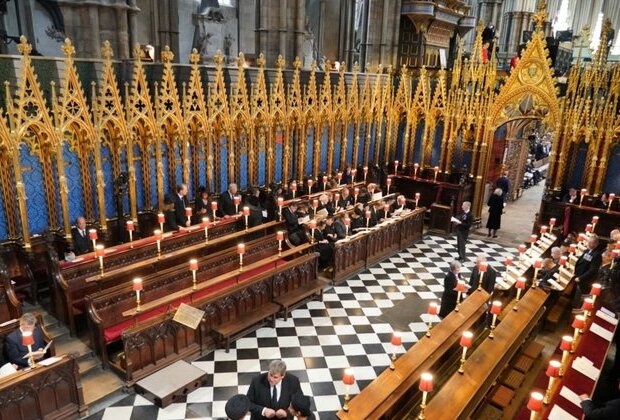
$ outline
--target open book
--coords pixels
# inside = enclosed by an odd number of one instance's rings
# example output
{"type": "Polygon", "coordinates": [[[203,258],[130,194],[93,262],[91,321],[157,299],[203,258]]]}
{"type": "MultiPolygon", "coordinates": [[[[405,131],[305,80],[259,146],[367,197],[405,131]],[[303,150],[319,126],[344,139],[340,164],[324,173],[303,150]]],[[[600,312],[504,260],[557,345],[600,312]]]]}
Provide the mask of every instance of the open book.
{"type": "MultiPolygon", "coordinates": [[[[46,353],[47,351],[50,347],[53,341],[54,340],[50,340],[50,342],[48,342],[45,348],[41,350],[33,351],[32,350],[32,355],[35,359],[38,358],[43,357],[46,353]]],[[[23,358],[25,359],[29,357],[29,354],[26,354],[23,358]]]]}
{"type": "Polygon", "coordinates": [[[7,363],[0,367],[0,378],[17,372],[17,371],[14,366],[10,363],[7,363]]]}

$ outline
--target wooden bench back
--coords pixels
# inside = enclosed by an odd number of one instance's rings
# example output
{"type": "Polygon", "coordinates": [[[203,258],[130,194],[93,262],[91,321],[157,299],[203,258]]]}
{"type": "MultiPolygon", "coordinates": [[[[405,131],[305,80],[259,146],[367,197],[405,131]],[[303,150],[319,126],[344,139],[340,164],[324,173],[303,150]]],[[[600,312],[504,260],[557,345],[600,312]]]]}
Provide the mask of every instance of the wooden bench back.
{"type": "MultiPolygon", "coordinates": [[[[133,248],[129,248],[126,244],[117,246],[125,248],[121,251],[108,254],[105,257],[105,268],[109,270],[128,265],[157,256],[157,251],[156,242],[152,236],[135,243],[133,248]]],[[[163,238],[161,242],[161,251],[162,255],[174,252],[193,245],[205,242],[204,230],[197,229],[193,231],[174,234],[163,238]]],[[[65,281],[68,282],[75,278],[83,278],[99,274],[99,261],[93,258],[85,261],[69,265],[61,268],[59,264],[59,269],[65,281]]],[[[241,220],[232,220],[217,225],[209,229],[209,239],[213,239],[239,231],[243,228],[241,220]]]]}
{"type": "MultiPolygon", "coordinates": [[[[122,313],[136,306],[134,293],[130,278],[124,283],[103,291],[97,292],[87,297],[90,317],[101,328],[106,328],[124,321],[122,313]]],[[[151,275],[143,277],[143,290],[141,294],[143,302],[163,298],[175,292],[192,286],[192,274],[185,263],[181,266],[173,267],[151,275]]],[[[197,274],[197,285],[219,275],[237,271],[239,267],[239,257],[235,246],[200,259],[197,274]]],[[[257,239],[246,244],[246,252],[244,256],[244,264],[252,264],[277,253],[277,242],[275,234],[265,238],[257,239]]]]}
{"type": "Polygon", "coordinates": [[[387,418],[400,418],[395,416],[404,404],[408,404],[417,395],[417,384],[422,373],[426,371],[435,371],[441,368],[445,361],[444,356],[448,355],[458,341],[463,332],[472,328],[485,313],[485,304],[490,296],[484,291],[476,291],[461,304],[459,312],[452,312],[440,323],[431,330],[431,337],[424,337],[395,361],[395,372],[387,369],[350,401],[348,414],[341,410],[338,414],[339,419],[349,419],[368,418],[372,419],[387,418]]]}
{"type": "Polygon", "coordinates": [[[22,307],[21,303],[16,297],[7,268],[2,258],[0,256],[0,323],[2,323],[13,319],[18,318],[22,315],[22,307]]]}
{"type": "Polygon", "coordinates": [[[317,269],[318,253],[310,253],[298,257],[270,272],[263,273],[247,281],[216,292],[191,304],[205,312],[201,326],[195,331],[172,320],[173,316],[172,312],[139,323],[123,331],[123,356],[120,364],[113,364],[112,367],[128,380],[138,380],[156,370],[176,357],[190,357],[199,351],[203,353],[213,346],[211,331],[215,327],[261,308],[266,303],[271,301],[272,295],[276,297],[300,287],[317,278],[317,269]]]}

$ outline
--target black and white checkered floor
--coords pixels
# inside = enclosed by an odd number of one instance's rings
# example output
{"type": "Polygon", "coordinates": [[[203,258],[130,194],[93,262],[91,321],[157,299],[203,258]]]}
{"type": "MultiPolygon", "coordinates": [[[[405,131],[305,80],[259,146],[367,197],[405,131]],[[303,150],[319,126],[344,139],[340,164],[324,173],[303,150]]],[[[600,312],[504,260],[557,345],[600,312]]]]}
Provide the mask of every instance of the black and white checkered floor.
{"type": "MultiPolygon", "coordinates": [[[[392,347],[390,343],[393,329],[388,323],[376,319],[385,308],[390,308],[406,297],[416,294],[424,308],[429,301],[439,301],[443,290],[442,280],[455,254],[456,240],[427,235],[424,240],[400,252],[342,283],[325,291],[324,302],[313,301],[292,312],[288,321],[278,320],[275,328],[263,328],[233,344],[229,353],[218,349],[193,364],[209,373],[206,385],[188,395],[185,402],[174,403],[165,409],[159,409],[141,396],[131,395],[88,418],[93,420],[156,419],[196,419],[225,418],[224,405],[228,398],[237,393],[246,393],[252,377],[265,370],[272,359],[281,358],[286,362],[289,372],[299,377],[303,392],[313,397],[315,411],[320,419],[334,419],[344,400],[344,386],[341,381],[344,368],[354,367],[356,381],[350,392],[356,394],[388,367],[392,347]]],[[[471,238],[467,247],[468,261],[461,272],[467,280],[476,255],[485,254],[490,264],[502,271],[502,261],[507,256],[515,254],[515,249],[471,238]]],[[[410,348],[426,331],[426,314],[408,324],[411,330],[403,332],[401,353],[410,348]]]]}

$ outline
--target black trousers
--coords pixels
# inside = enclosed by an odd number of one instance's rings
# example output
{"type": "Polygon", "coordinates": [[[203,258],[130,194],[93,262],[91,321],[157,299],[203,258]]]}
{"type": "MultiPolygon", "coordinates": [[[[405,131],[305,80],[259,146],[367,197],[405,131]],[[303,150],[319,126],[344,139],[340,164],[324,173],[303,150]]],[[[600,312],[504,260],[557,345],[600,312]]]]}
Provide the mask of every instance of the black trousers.
{"type": "Polygon", "coordinates": [[[469,233],[469,230],[463,231],[461,230],[457,230],[456,234],[457,238],[457,248],[460,260],[465,260],[465,255],[466,251],[465,248],[469,233]]]}

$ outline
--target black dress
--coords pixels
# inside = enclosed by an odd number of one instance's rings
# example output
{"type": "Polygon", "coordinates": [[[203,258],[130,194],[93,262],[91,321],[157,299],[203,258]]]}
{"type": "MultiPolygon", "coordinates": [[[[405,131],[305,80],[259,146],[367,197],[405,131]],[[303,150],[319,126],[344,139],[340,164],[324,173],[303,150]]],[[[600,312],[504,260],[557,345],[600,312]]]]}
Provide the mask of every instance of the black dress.
{"type": "Polygon", "coordinates": [[[502,197],[495,194],[492,194],[488,201],[489,211],[489,215],[487,223],[486,228],[495,230],[500,229],[501,223],[501,218],[503,210],[503,201],[502,197]]]}

